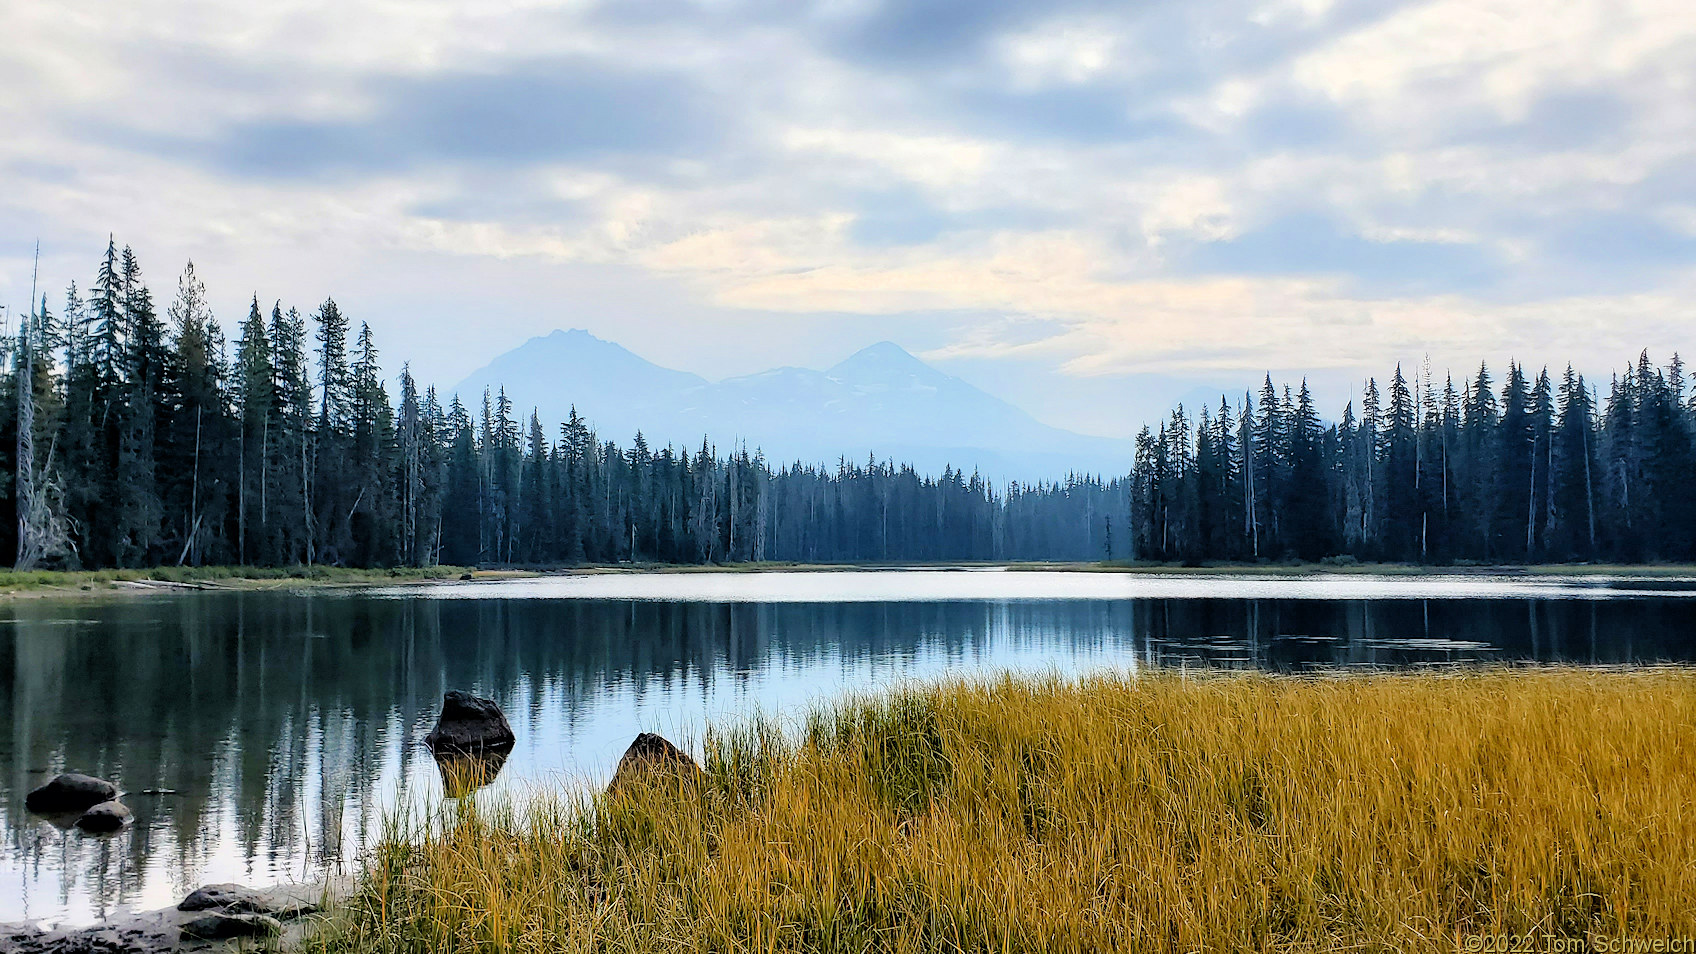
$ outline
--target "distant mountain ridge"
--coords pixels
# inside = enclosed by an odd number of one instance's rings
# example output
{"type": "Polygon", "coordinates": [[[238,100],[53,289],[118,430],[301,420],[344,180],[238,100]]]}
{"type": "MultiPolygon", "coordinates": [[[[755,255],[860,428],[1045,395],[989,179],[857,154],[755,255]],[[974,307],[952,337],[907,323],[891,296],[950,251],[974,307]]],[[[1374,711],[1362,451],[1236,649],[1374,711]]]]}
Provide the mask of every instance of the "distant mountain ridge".
{"type": "Polygon", "coordinates": [[[704,438],[723,449],[744,444],[774,461],[834,464],[839,458],[895,460],[934,475],[948,465],[998,481],[1058,479],[1070,472],[1120,474],[1130,470],[1130,442],[1087,436],[1042,424],[1017,407],[934,368],[890,341],[879,342],[859,351],[824,371],[787,366],[713,383],[698,375],[661,367],[616,344],[578,329],[533,338],[467,377],[450,392],[476,404],[484,390],[503,389],[525,416],[534,407],[550,431],[575,408],[606,438],[625,444],[640,430],[652,446],[698,447],[704,438]]]}

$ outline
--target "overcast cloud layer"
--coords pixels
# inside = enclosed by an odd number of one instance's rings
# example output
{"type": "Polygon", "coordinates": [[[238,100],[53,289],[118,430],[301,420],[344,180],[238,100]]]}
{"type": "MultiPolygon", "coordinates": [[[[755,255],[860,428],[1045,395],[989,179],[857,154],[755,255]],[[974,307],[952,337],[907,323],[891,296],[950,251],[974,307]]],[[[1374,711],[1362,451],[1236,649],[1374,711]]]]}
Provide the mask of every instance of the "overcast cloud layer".
{"type": "Polygon", "coordinates": [[[937,2],[649,0],[621,4],[513,2],[23,2],[0,4],[0,302],[25,305],[32,241],[42,239],[45,284],[86,283],[108,231],[135,247],[161,297],[192,256],[227,327],[239,320],[252,293],[308,308],[329,294],[376,329],[390,365],[409,358],[423,377],[449,383],[535,333],[582,326],[660,362],[715,378],[781,364],[823,365],[886,337],[1060,425],[1115,435],[1198,386],[1241,388],[1265,372],[1314,375],[1338,402],[1358,378],[1430,354],[1438,370],[1511,357],[1605,373],[1642,349],[1690,349],[1696,316],[1696,8],[1686,0],[1272,0],[1262,3],[937,2]]]}

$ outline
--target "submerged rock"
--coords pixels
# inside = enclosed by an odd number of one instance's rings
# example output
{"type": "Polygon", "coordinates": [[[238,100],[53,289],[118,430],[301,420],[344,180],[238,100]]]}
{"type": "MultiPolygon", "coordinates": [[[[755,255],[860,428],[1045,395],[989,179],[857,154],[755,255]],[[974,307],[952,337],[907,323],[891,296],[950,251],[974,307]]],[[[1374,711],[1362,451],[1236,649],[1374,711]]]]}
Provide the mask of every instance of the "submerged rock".
{"type": "Polygon", "coordinates": [[[503,714],[494,700],[477,697],[461,690],[451,690],[444,695],[442,711],[435,727],[425,740],[432,751],[481,752],[485,750],[511,748],[516,738],[503,714]]]}
{"type": "Polygon", "coordinates": [[[276,918],[261,914],[245,913],[234,914],[208,913],[185,923],[181,927],[181,933],[184,937],[205,940],[218,940],[253,937],[271,937],[281,933],[284,927],[276,918]]]}
{"type": "Polygon", "coordinates": [[[433,753],[440,772],[444,791],[451,798],[461,798],[493,782],[504,766],[509,754],[510,746],[477,752],[463,752],[444,749],[433,753]]]}
{"type": "Polygon", "coordinates": [[[98,804],[116,799],[119,793],[117,787],[110,782],[89,776],[75,773],[66,773],[58,776],[46,784],[30,792],[26,798],[26,809],[37,814],[54,815],[85,811],[98,804]]]}
{"type": "Polygon", "coordinates": [[[75,823],[76,827],[83,831],[91,833],[109,833],[118,831],[133,820],[130,810],[119,801],[111,800],[95,805],[82,814],[75,823]]]}
{"type": "Polygon", "coordinates": [[[187,912],[214,910],[228,914],[248,913],[269,915],[281,919],[289,919],[316,912],[319,906],[299,899],[229,883],[201,886],[177,904],[177,910],[187,912]]]}
{"type": "Polygon", "coordinates": [[[647,778],[663,774],[691,781],[702,774],[700,767],[690,756],[662,737],[653,733],[643,732],[638,735],[621,758],[607,790],[613,792],[639,778],[647,778]]]}

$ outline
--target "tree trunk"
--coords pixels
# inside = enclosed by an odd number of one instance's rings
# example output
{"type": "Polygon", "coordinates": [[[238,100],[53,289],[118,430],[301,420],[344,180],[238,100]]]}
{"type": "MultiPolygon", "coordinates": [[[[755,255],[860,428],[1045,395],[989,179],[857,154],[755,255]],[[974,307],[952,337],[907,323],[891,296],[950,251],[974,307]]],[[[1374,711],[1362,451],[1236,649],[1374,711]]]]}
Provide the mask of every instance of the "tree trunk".
{"type": "Polygon", "coordinates": [[[17,384],[16,505],[18,534],[15,565],[18,570],[33,569],[40,555],[34,535],[36,499],[36,480],[33,438],[34,420],[33,377],[33,358],[30,345],[31,329],[27,318],[19,341],[20,356],[17,384]]]}
{"type": "Polygon", "coordinates": [[[189,557],[195,555],[195,544],[201,524],[201,516],[198,512],[198,483],[200,460],[202,407],[196,406],[196,433],[190,507],[191,518],[188,530],[188,535],[176,565],[181,566],[189,557]]]}

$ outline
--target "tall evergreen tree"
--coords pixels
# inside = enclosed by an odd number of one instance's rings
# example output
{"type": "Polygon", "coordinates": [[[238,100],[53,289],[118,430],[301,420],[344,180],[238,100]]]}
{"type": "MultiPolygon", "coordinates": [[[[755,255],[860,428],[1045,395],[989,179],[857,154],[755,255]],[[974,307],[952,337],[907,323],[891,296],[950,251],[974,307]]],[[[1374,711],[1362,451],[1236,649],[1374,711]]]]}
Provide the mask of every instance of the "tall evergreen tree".
{"type": "Polygon", "coordinates": [[[275,562],[278,556],[276,542],[270,534],[269,513],[271,424],[274,418],[276,395],[276,372],[267,325],[255,293],[238,341],[234,383],[238,422],[238,470],[236,478],[238,536],[236,550],[238,561],[275,562]]]}

